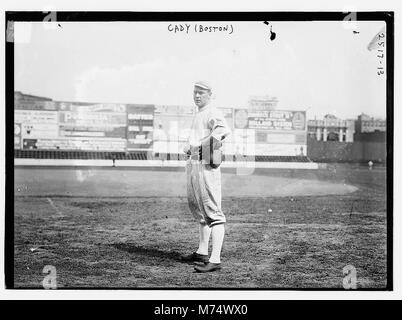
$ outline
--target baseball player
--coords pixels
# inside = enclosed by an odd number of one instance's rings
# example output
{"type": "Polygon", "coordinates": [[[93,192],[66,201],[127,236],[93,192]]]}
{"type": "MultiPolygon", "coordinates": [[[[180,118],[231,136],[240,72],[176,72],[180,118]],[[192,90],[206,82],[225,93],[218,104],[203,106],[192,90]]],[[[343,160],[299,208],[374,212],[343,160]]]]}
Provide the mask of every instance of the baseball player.
{"type": "Polygon", "coordinates": [[[197,272],[209,272],[221,269],[220,255],[224,237],[224,224],[226,220],[221,208],[221,174],[220,169],[222,141],[231,133],[222,114],[211,102],[212,89],[208,83],[200,81],[195,83],[194,88],[194,101],[198,109],[194,117],[191,129],[191,133],[184,151],[188,158],[186,163],[187,189],[188,202],[190,210],[193,215],[199,223],[199,246],[197,251],[181,258],[185,261],[192,262],[200,262],[204,264],[194,266],[197,272]],[[212,250],[211,255],[208,259],[208,249],[209,239],[212,234],[212,250]]]}

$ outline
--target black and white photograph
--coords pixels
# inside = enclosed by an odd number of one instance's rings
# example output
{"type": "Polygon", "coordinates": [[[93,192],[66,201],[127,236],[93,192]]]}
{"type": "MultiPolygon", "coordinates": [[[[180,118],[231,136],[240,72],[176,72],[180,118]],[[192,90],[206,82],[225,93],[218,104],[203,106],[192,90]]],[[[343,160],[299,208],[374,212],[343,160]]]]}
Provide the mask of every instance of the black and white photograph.
{"type": "Polygon", "coordinates": [[[392,245],[393,235],[393,110],[394,12],[179,12],[116,12],[8,11],[6,15],[6,118],[7,140],[5,277],[7,289],[242,290],[296,290],[393,291],[392,245]]]}

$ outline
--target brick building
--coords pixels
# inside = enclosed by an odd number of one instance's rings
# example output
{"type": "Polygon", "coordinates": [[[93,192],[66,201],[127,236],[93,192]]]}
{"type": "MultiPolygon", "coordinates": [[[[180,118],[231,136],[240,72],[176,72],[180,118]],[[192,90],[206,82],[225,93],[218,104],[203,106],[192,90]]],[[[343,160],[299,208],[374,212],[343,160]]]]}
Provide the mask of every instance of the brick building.
{"type": "Polygon", "coordinates": [[[365,133],[378,131],[383,132],[387,131],[386,130],[386,120],[377,118],[373,118],[363,113],[362,114],[358,116],[357,120],[355,120],[355,129],[356,133],[365,133]]]}

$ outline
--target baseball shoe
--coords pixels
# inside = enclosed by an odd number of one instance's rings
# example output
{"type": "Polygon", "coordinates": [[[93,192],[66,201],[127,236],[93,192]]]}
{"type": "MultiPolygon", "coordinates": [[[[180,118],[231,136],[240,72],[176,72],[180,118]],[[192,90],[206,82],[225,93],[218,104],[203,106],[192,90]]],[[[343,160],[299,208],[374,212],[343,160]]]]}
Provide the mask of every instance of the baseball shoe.
{"type": "Polygon", "coordinates": [[[208,263],[209,260],[208,255],[204,255],[193,252],[192,254],[184,256],[181,257],[181,260],[185,262],[197,262],[208,263]]]}
{"type": "Polygon", "coordinates": [[[221,264],[219,263],[212,263],[208,262],[210,263],[203,265],[205,266],[201,266],[199,265],[194,267],[197,273],[198,272],[202,273],[216,271],[221,270],[221,264]]]}

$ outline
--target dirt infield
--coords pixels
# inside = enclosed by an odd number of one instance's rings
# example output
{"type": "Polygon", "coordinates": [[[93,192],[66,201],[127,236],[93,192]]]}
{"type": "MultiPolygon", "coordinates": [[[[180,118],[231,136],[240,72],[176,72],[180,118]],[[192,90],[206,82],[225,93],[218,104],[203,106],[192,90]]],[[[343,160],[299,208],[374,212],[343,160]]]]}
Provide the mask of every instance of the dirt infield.
{"type": "Polygon", "coordinates": [[[257,170],[253,176],[237,176],[229,171],[223,175],[223,208],[228,220],[222,257],[223,271],[210,274],[195,274],[192,266],[179,261],[180,255],[192,252],[197,246],[197,226],[189,213],[183,187],[183,175],[182,171],[110,170],[37,169],[27,168],[15,170],[15,288],[41,288],[44,276],[42,272],[45,265],[56,266],[58,288],[305,288],[342,288],[344,266],[352,265],[357,269],[357,288],[384,288],[386,284],[386,187],[385,171],[347,166],[332,166],[324,170],[257,170]]]}
{"type": "MultiPolygon", "coordinates": [[[[15,194],[19,196],[52,196],[103,197],[186,197],[186,177],[183,169],[157,170],[146,170],[137,168],[125,170],[115,168],[93,169],[55,168],[43,169],[42,168],[19,168],[15,170],[15,194]]],[[[225,197],[307,196],[318,195],[345,194],[356,191],[358,188],[341,181],[336,182],[325,180],[321,180],[307,170],[303,170],[306,177],[292,175],[296,170],[278,170],[289,174],[283,176],[261,175],[261,173],[273,171],[260,169],[249,175],[237,175],[234,170],[225,170],[222,176],[222,192],[225,197]]]]}

